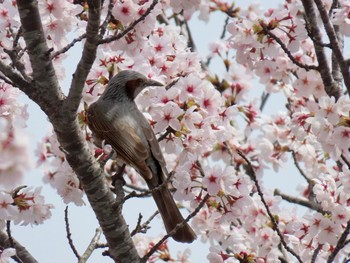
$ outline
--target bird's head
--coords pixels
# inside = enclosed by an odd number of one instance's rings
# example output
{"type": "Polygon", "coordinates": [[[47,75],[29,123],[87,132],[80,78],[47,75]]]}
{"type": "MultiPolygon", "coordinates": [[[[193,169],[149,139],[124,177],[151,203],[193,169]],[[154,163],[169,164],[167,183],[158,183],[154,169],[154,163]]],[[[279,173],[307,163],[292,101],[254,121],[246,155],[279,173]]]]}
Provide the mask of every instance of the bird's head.
{"type": "Polygon", "coordinates": [[[125,95],[130,99],[134,100],[137,95],[145,88],[149,86],[163,86],[163,84],[157,81],[148,78],[142,74],[132,70],[122,70],[110,80],[108,85],[104,93],[104,97],[116,98],[120,98],[125,95]]]}

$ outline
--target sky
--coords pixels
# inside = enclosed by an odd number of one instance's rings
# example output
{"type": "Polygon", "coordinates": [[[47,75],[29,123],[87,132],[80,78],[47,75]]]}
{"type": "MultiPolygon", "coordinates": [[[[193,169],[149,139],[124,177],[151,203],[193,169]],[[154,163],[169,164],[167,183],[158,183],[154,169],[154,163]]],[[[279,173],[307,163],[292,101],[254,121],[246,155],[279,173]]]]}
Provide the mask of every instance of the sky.
{"type": "MultiPolygon", "coordinates": [[[[43,186],[43,193],[46,198],[46,202],[55,204],[55,208],[51,219],[46,222],[42,225],[30,227],[16,226],[12,227],[13,235],[22,245],[28,248],[34,257],[40,262],[60,263],[63,262],[77,262],[67,242],[64,221],[64,213],[65,205],[60,198],[49,185],[43,185],[42,180],[43,175],[39,168],[29,171],[25,178],[25,183],[29,185],[43,186]]],[[[86,206],[78,207],[74,205],[69,205],[69,218],[72,237],[78,251],[82,254],[93,236],[98,225],[97,221],[87,201],[86,206]]],[[[205,57],[208,52],[208,43],[220,36],[225,17],[217,13],[212,15],[210,21],[207,23],[196,20],[190,22],[190,27],[200,55],[205,57]]],[[[23,102],[28,103],[28,109],[30,116],[28,123],[28,130],[30,135],[32,152],[36,147],[37,142],[43,138],[49,129],[46,117],[40,109],[24,95],[20,98],[23,102]]],[[[139,211],[147,218],[157,209],[152,199],[134,199],[127,202],[124,208],[123,213],[132,230],[135,225],[139,211]]],[[[183,250],[189,247],[192,251],[192,257],[193,262],[207,262],[206,258],[208,250],[208,246],[202,244],[199,239],[192,244],[183,245],[170,240],[169,243],[172,251],[183,250]]],[[[73,49],[68,52],[71,58],[65,61],[66,75],[66,80],[61,84],[68,90],[70,77],[74,70],[78,57],[81,51],[81,47],[78,43],[73,49]]],[[[270,178],[266,182],[266,186],[277,186],[290,193],[290,192],[298,182],[291,182],[290,177],[287,185],[288,173],[277,177],[272,174],[270,178]]],[[[161,220],[157,219],[156,223],[151,224],[152,229],[148,234],[153,235],[159,234],[163,231],[161,220]]],[[[89,262],[112,262],[107,258],[101,258],[101,254],[102,250],[95,251],[89,262]]],[[[260,1],[263,7],[272,7],[281,1],[260,1]]],[[[248,0],[237,0],[236,5],[243,8],[254,1],[248,0]]],[[[214,65],[217,71],[224,70],[222,65],[219,63],[214,65]]],[[[266,111],[273,111],[273,108],[267,108],[266,111]]],[[[34,155],[32,160],[36,161],[34,155]]],[[[290,170],[287,166],[286,171],[290,170]]]]}

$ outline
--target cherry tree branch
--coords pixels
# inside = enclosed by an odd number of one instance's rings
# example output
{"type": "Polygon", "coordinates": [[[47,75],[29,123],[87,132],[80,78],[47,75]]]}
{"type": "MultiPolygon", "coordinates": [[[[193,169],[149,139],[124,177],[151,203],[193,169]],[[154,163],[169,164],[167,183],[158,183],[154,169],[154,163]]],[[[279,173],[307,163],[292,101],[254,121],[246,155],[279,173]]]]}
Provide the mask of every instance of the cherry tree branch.
{"type": "Polygon", "coordinates": [[[112,10],[114,5],[114,1],[113,0],[109,0],[108,9],[106,17],[100,28],[100,32],[99,34],[101,38],[103,37],[107,29],[108,24],[112,16],[112,10]]]}
{"type": "Polygon", "coordinates": [[[116,40],[118,40],[125,36],[128,33],[135,28],[135,26],[144,20],[151,12],[158,3],[158,0],[153,0],[152,4],[149,7],[145,12],[144,14],[143,14],[136,20],[132,23],[124,30],[116,35],[117,36],[108,37],[104,39],[98,41],[98,44],[103,44],[112,42],[116,40]]]}
{"type": "Polygon", "coordinates": [[[261,103],[259,107],[259,110],[262,112],[265,106],[267,101],[270,96],[270,93],[266,92],[263,92],[261,96],[261,103]]]}
{"type": "Polygon", "coordinates": [[[334,96],[336,100],[340,97],[341,93],[340,88],[334,80],[327,60],[326,54],[323,47],[316,44],[322,42],[322,36],[319,27],[317,23],[316,15],[314,7],[312,0],[301,0],[304,7],[306,20],[310,28],[310,34],[313,36],[312,39],[315,43],[316,42],[314,46],[318,62],[318,70],[322,78],[326,93],[330,96],[334,96]]]}
{"type": "Polygon", "coordinates": [[[311,70],[318,70],[318,67],[314,65],[310,65],[304,64],[297,60],[291,53],[287,47],[280,38],[279,38],[267,28],[265,24],[261,20],[260,24],[262,27],[265,33],[266,34],[277,42],[288,57],[294,64],[301,68],[303,68],[308,71],[311,70]]]}
{"type": "Polygon", "coordinates": [[[323,214],[325,214],[325,212],[319,204],[311,202],[310,201],[305,199],[301,199],[296,197],[281,193],[278,189],[275,189],[274,194],[275,195],[279,196],[284,200],[288,202],[300,205],[311,209],[323,214]]]}
{"type": "Polygon", "coordinates": [[[60,55],[61,54],[65,53],[77,43],[82,41],[82,40],[86,38],[86,33],[83,33],[82,35],[72,40],[71,42],[61,49],[57,51],[52,54],[51,55],[51,59],[56,57],[60,55]]]}
{"type": "Polygon", "coordinates": [[[348,221],[346,227],[344,231],[340,237],[338,241],[336,246],[333,251],[330,255],[327,260],[327,263],[332,263],[337,255],[346,244],[347,244],[346,239],[348,236],[350,232],[350,221],[348,221]]]}
{"type": "Polygon", "coordinates": [[[322,247],[322,245],[318,245],[313,254],[311,259],[311,263],[315,263],[317,259],[317,257],[322,247]]]}
{"type": "Polygon", "coordinates": [[[38,261],[28,252],[26,248],[19,243],[19,242],[12,238],[12,241],[10,241],[10,239],[8,235],[3,231],[0,231],[0,246],[3,248],[10,248],[12,247],[16,249],[16,255],[20,261],[20,262],[31,263],[38,263],[38,261]],[[13,246],[11,244],[12,242],[13,246]]]}
{"type": "Polygon", "coordinates": [[[77,259],[80,260],[80,256],[75,246],[71,237],[70,227],[69,223],[68,212],[68,207],[67,205],[64,211],[64,217],[66,229],[66,236],[68,240],[69,245],[77,259]]]}
{"type": "MultiPolygon", "coordinates": [[[[45,36],[40,18],[37,1],[33,0],[18,0],[17,4],[23,29],[23,36],[25,41],[33,71],[33,85],[31,89],[26,89],[25,92],[33,101],[37,103],[46,114],[53,126],[59,142],[61,146],[65,151],[66,159],[77,175],[100,224],[109,246],[109,253],[116,263],[118,261],[125,263],[130,263],[139,262],[139,257],[132,241],[128,227],[121,213],[121,202],[116,200],[106,181],[104,172],[93,157],[83,136],[77,120],[76,113],[72,110],[75,106],[66,106],[68,109],[62,108],[65,97],[61,91],[58,82],[52,62],[49,56],[49,49],[47,45],[45,36]]],[[[96,17],[99,13],[100,0],[88,1],[92,12],[91,17],[93,20],[89,26],[88,32],[95,31],[95,25],[98,19],[96,17]]],[[[70,100],[75,103],[80,98],[79,91],[80,87],[77,87],[75,91],[71,91],[70,100]]],[[[87,69],[81,64],[80,81],[82,75],[87,74],[87,69]]],[[[86,48],[89,52],[95,48],[90,46],[86,48]]],[[[92,41],[88,41],[89,46],[95,38],[91,36],[92,41]]],[[[86,63],[90,63],[89,58],[86,63]]]]}
{"type": "Polygon", "coordinates": [[[333,53],[335,56],[340,67],[343,78],[348,92],[350,91],[350,75],[349,70],[347,64],[344,59],[342,52],[342,49],[340,43],[341,39],[338,39],[337,36],[336,32],[332,24],[331,23],[327,12],[322,1],[320,0],[314,0],[320,14],[323,24],[324,24],[325,30],[330,41],[331,46],[333,53]]]}
{"type": "Polygon", "coordinates": [[[83,263],[87,262],[93,252],[96,248],[99,248],[99,240],[102,232],[101,228],[97,228],[95,232],[95,234],[92,239],[87,248],[81,257],[79,258],[78,263],[83,263]]]}
{"type": "Polygon", "coordinates": [[[81,58],[74,73],[71,85],[67,99],[64,104],[67,111],[67,116],[73,116],[71,113],[75,114],[77,110],[81,100],[81,96],[84,85],[87,77],[94,62],[96,57],[97,47],[97,42],[99,39],[98,31],[99,31],[100,20],[101,10],[100,1],[92,0],[88,1],[89,7],[89,17],[86,29],[86,39],[83,50],[81,58]]]}
{"type": "Polygon", "coordinates": [[[134,230],[132,231],[131,232],[131,236],[133,236],[138,233],[146,233],[147,229],[149,229],[149,226],[148,226],[150,223],[155,217],[155,216],[159,214],[159,211],[157,210],[142,224],[141,225],[142,216],[140,213],[139,216],[137,224],[134,230]]]}
{"type": "Polygon", "coordinates": [[[0,59],[0,71],[3,75],[2,79],[6,82],[17,87],[21,90],[26,93],[30,93],[32,89],[32,84],[26,80],[20,75],[11,67],[7,65],[3,62],[0,59]],[[9,79],[11,82],[9,83],[9,79]]]}
{"type": "Polygon", "coordinates": [[[302,176],[307,182],[310,186],[312,183],[312,179],[311,181],[305,173],[300,166],[298,160],[297,162],[297,157],[295,151],[292,151],[292,155],[294,163],[299,172],[302,176]]]}
{"type": "Polygon", "coordinates": [[[208,193],[202,200],[194,211],[188,215],[184,221],[176,226],[174,229],[167,234],[155,244],[145,256],[141,259],[140,263],[146,263],[147,261],[150,257],[152,255],[156,252],[166,239],[167,239],[177,232],[178,229],[182,228],[185,223],[189,222],[189,220],[195,216],[202,208],[205,204],[208,199],[209,199],[210,195],[208,193]]]}
{"type": "Polygon", "coordinates": [[[18,70],[21,74],[21,75],[26,81],[30,82],[31,80],[31,79],[26,73],[25,67],[23,63],[19,60],[18,49],[14,48],[13,50],[9,50],[4,48],[4,52],[9,56],[12,62],[13,67],[18,70]]]}
{"type": "Polygon", "coordinates": [[[278,224],[269,207],[264,198],[263,193],[261,189],[255,173],[255,171],[250,161],[246,158],[244,154],[238,150],[237,151],[238,155],[240,155],[245,161],[250,171],[249,174],[252,179],[254,183],[261,200],[273,225],[273,230],[277,233],[284,248],[298,260],[298,262],[302,263],[302,261],[299,255],[294,252],[287,244],[285,240],[283,235],[279,229],[278,224]]]}
{"type": "Polygon", "coordinates": [[[17,3],[18,9],[23,30],[23,37],[25,41],[30,61],[33,71],[33,82],[34,87],[27,88],[23,90],[31,99],[37,102],[40,101],[39,107],[48,110],[47,114],[52,114],[58,108],[60,108],[64,96],[60,89],[53,65],[47,54],[48,48],[46,41],[45,34],[43,30],[37,2],[33,0],[19,0],[17,3]]]}

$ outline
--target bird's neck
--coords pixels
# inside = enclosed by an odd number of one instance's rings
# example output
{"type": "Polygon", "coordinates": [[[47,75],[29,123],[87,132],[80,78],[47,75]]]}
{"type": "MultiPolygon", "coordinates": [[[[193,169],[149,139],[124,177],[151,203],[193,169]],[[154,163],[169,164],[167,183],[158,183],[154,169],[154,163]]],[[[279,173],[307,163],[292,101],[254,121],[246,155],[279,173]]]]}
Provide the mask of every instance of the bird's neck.
{"type": "Polygon", "coordinates": [[[123,102],[132,101],[126,93],[121,91],[114,88],[107,88],[103,93],[101,96],[101,100],[105,101],[110,101],[115,103],[118,102],[123,102]]]}

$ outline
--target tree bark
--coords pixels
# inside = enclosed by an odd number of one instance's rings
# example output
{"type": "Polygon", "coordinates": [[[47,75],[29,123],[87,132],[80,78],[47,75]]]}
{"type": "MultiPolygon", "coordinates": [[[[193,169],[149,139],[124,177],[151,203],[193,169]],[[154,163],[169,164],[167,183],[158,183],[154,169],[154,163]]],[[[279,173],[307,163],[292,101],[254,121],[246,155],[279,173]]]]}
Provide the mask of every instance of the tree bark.
{"type": "Polygon", "coordinates": [[[12,243],[10,240],[8,236],[5,232],[1,231],[0,232],[0,243],[3,248],[11,248],[13,243],[13,246],[16,250],[16,254],[19,259],[23,262],[28,263],[38,263],[38,262],[27,250],[27,249],[14,239],[12,237],[12,243]]]}
{"type": "Polygon", "coordinates": [[[33,0],[18,0],[17,3],[23,30],[23,35],[33,71],[33,80],[28,88],[24,85],[20,87],[47,115],[54,128],[59,142],[65,154],[68,162],[79,178],[83,188],[94,211],[108,243],[110,256],[117,262],[139,262],[140,258],[132,241],[128,227],[121,213],[122,202],[116,200],[105,180],[104,172],[92,156],[79,126],[76,114],[78,106],[80,102],[82,89],[87,76],[95,59],[98,37],[97,38],[100,15],[100,0],[88,1],[89,7],[89,19],[87,29],[87,35],[82,58],[78,65],[68,98],[64,96],[58,83],[57,77],[50,56],[50,51],[47,45],[39,13],[37,1],[33,0]]]}

